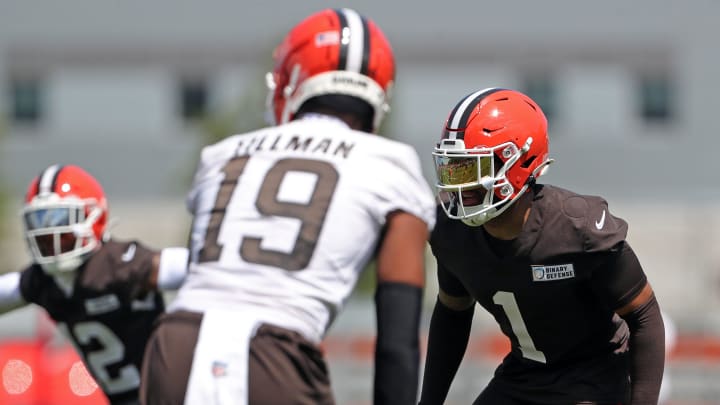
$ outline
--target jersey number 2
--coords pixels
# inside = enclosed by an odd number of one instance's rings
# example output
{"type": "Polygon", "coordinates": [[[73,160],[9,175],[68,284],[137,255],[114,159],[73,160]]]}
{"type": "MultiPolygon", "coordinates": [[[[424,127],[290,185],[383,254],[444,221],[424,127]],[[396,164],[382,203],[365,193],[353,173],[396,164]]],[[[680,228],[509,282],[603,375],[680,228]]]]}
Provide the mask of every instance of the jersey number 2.
{"type": "MultiPolygon", "coordinates": [[[[330,163],[314,160],[289,158],[280,160],[269,169],[264,178],[255,203],[255,207],[261,215],[285,217],[298,219],[301,224],[295,243],[291,251],[287,253],[273,250],[268,250],[261,247],[262,238],[252,237],[245,237],[241,240],[239,254],[247,262],[271,266],[294,271],[306,268],[311,259],[323,225],[327,211],[339,177],[337,170],[330,163]],[[308,202],[304,204],[279,200],[278,195],[285,176],[291,172],[309,173],[317,177],[308,202]]],[[[224,178],[220,185],[210,218],[204,244],[199,253],[199,262],[218,261],[223,247],[218,240],[219,235],[229,203],[250,156],[242,156],[231,159],[223,168],[224,178]]]]}
{"type": "MultiPolygon", "coordinates": [[[[87,345],[96,340],[102,348],[91,352],[80,350],[93,373],[107,394],[113,394],[137,389],[140,384],[140,374],[137,368],[132,364],[128,364],[119,369],[116,377],[111,377],[106,367],[124,360],[125,348],[122,342],[110,329],[101,323],[90,321],[77,323],[72,330],[72,334],[76,339],[78,344],[87,345]]],[[[66,324],[61,324],[65,329],[65,333],[69,336],[66,324]]]]}
{"type": "Polygon", "coordinates": [[[519,307],[513,293],[502,291],[498,291],[493,296],[493,302],[502,307],[510,323],[512,329],[518,341],[519,347],[523,356],[528,359],[543,363],[547,363],[544,353],[536,348],[534,343],[528,331],[524,321],[521,315],[519,307]]]}

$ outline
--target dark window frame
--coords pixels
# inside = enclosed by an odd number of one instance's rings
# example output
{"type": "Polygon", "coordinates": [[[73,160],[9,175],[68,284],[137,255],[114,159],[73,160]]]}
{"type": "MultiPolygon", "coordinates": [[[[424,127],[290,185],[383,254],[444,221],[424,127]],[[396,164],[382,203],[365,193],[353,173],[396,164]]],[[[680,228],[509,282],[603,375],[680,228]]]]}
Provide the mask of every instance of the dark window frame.
{"type": "Polygon", "coordinates": [[[207,78],[199,76],[182,76],[178,81],[178,95],[177,100],[179,117],[186,122],[192,122],[203,119],[209,113],[210,107],[210,93],[209,82],[207,78]]]}
{"type": "Polygon", "coordinates": [[[673,121],[677,118],[676,106],[674,104],[676,89],[674,81],[670,74],[666,73],[640,73],[638,78],[637,103],[638,113],[644,122],[649,123],[669,123],[673,121]]]}
{"type": "Polygon", "coordinates": [[[8,119],[12,125],[31,126],[37,125],[41,123],[45,116],[45,86],[44,79],[39,75],[11,75],[8,80],[7,99],[8,97],[8,119]]]}
{"type": "Polygon", "coordinates": [[[549,122],[558,117],[559,113],[558,81],[554,74],[544,72],[534,72],[523,75],[520,90],[534,100],[542,109],[549,122]]]}

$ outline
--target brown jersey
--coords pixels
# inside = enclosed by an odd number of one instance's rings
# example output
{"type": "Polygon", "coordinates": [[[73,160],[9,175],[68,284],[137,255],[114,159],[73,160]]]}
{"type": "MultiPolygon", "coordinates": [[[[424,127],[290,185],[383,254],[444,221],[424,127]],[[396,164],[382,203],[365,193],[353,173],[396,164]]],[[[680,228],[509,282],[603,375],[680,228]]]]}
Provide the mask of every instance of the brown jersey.
{"type": "Polygon", "coordinates": [[[136,242],[108,241],[78,270],[72,292],[68,294],[36,264],[22,271],[20,286],[24,300],[40,305],[63,328],[83,358],[87,367],[112,403],[125,403],[137,401],[142,360],[145,345],[155,320],[164,310],[164,301],[161,293],[150,289],[153,251],[136,242]]]}
{"type": "Polygon", "coordinates": [[[483,227],[470,227],[457,220],[450,219],[438,208],[438,222],[431,237],[431,246],[438,263],[439,288],[451,295],[460,296],[470,295],[496,319],[502,331],[511,340],[511,350],[496,371],[493,384],[521,400],[543,403],[566,403],[581,400],[621,403],[629,393],[629,376],[627,352],[628,327],[614,312],[634,298],[646,283],[646,277],[632,250],[626,242],[627,225],[625,221],[611,214],[606,201],[599,197],[580,195],[554,186],[535,185],[532,209],[520,235],[512,241],[500,241],[487,234],[483,227]]]}

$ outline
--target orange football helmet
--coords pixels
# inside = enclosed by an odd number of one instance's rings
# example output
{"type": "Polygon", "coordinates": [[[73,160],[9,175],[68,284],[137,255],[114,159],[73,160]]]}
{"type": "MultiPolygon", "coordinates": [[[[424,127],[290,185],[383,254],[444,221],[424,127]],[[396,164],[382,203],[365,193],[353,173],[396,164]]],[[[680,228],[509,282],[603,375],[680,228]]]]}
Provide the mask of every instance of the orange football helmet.
{"type": "Polygon", "coordinates": [[[273,124],[281,124],[290,121],[303,103],[313,97],[331,94],[354,96],[370,104],[374,111],[372,131],[377,131],[385,114],[389,111],[389,100],[395,74],[395,62],[390,44],[383,33],[374,22],[351,9],[325,9],[308,17],[293,28],[274,52],[274,69],[265,76],[268,88],[267,112],[268,120],[273,124]]]}
{"type": "Polygon", "coordinates": [[[548,156],[549,147],[546,118],[542,110],[530,97],[517,91],[499,88],[489,88],[474,92],[461,99],[449,114],[440,140],[433,152],[437,178],[436,187],[444,210],[450,218],[459,219],[471,226],[479,226],[502,213],[525,192],[533,180],[545,173],[547,166],[553,161],[548,156]]]}
{"type": "Polygon", "coordinates": [[[51,165],[31,181],[26,194],[23,215],[26,240],[33,260],[50,274],[72,271],[81,266],[107,236],[108,206],[104,192],[97,180],[80,167],[72,165],[51,165]]]}

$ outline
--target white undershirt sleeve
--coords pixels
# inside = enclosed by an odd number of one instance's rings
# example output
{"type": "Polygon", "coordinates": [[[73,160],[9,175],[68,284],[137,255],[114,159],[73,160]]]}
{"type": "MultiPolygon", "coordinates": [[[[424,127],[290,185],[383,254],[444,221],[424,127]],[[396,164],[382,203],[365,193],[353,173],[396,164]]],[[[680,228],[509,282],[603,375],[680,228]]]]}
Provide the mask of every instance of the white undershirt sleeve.
{"type": "Polygon", "coordinates": [[[22,297],[20,290],[20,272],[12,272],[0,276],[0,313],[9,311],[16,308],[26,305],[26,303],[22,297]]]}
{"type": "Polygon", "coordinates": [[[159,267],[158,279],[157,283],[160,290],[174,290],[179,288],[184,280],[187,273],[188,261],[189,252],[187,248],[176,247],[162,248],[159,267]]]}

